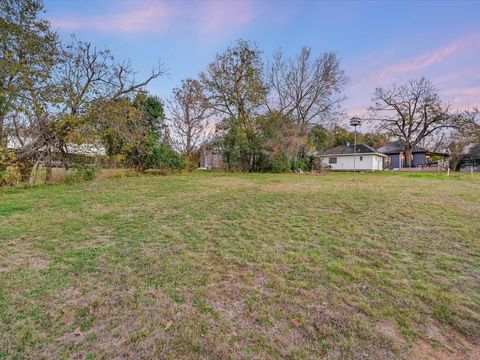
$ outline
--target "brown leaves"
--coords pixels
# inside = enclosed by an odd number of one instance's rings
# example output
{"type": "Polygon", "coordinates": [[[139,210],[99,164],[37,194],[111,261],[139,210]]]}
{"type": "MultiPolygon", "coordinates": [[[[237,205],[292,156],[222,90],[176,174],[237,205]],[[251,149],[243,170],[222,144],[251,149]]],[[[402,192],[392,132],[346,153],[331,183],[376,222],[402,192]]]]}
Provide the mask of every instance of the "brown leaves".
{"type": "Polygon", "coordinates": [[[173,321],[170,320],[168,321],[167,322],[164,329],[166,331],[168,331],[171,326],[173,325],[173,321]]]}
{"type": "Polygon", "coordinates": [[[291,320],[292,324],[296,327],[298,327],[302,324],[301,323],[298,319],[293,319],[291,320]]]}

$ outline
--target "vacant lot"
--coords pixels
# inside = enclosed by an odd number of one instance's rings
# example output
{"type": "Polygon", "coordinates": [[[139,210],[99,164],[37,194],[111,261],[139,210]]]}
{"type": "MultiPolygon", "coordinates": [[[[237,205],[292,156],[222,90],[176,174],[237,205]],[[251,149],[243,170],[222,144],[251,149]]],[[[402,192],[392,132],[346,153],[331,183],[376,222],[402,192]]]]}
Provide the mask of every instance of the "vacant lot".
{"type": "Polygon", "coordinates": [[[0,358],[235,358],[367,358],[371,359],[480,358],[480,177],[406,174],[360,174],[353,184],[351,174],[330,174],[326,176],[250,174],[195,174],[184,176],[146,176],[117,178],[85,184],[0,191],[0,358]]]}

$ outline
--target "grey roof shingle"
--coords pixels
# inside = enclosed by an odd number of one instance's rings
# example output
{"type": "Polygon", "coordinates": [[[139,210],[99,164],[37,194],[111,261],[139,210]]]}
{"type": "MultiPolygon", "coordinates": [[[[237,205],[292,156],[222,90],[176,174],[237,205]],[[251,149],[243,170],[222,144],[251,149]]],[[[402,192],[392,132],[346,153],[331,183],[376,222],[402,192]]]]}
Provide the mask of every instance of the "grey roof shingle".
{"type": "MultiPolygon", "coordinates": [[[[397,153],[404,152],[405,150],[405,141],[401,140],[397,140],[397,141],[392,142],[384,146],[379,148],[377,151],[383,153],[397,153]]],[[[424,148],[419,146],[415,146],[413,150],[413,152],[425,152],[428,151],[424,148]]]]}
{"type": "MultiPolygon", "coordinates": [[[[340,145],[333,148],[327,150],[322,153],[321,155],[341,155],[354,154],[354,145],[340,145]]],[[[378,153],[378,151],[371,147],[367,145],[363,144],[357,144],[356,147],[356,152],[357,154],[378,153]]]]}

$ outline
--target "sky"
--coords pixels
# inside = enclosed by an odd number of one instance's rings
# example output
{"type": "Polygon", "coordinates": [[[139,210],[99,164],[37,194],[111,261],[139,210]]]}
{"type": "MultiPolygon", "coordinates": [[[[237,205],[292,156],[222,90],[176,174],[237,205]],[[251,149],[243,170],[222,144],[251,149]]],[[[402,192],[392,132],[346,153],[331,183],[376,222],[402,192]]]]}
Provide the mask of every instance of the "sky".
{"type": "Polygon", "coordinates": [[[304,45],[312,47],[312,53],[318,55],[326,51],[335,51],[349,80],[345,90],[346,99],[343,105],[349,116],[363,116],[371,101],[376,86],[389,87],[425,76],[438,88],[443,101],[451,103],[458,110],[480,105],[480,1],[326,1],[242,0],[167,1],[158,0],[44,0],[47,18],[65,41],[74,33],[79,39],[90,42],[97,47],[110,49],[118,60],[130,60],[139,80],[148,76],[152,68],[161,63],[168,69],[168,75],[154,80],[147,88],[152,93],[166,99],[183,78],[196,76],[220,52],[240,38],[255,42],[268,59],[278,47],[292,57],[304,45]]]}

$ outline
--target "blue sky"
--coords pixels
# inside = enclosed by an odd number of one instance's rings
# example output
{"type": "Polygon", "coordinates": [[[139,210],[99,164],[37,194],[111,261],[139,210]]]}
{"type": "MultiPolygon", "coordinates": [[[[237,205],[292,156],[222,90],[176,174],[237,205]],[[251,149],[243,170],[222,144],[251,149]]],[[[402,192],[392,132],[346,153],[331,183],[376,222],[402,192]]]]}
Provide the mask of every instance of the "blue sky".
{"type": "Polygon", "coordinates": [[[154,81],[148,86],[151,92],[162,97],[168,97],[171,91],[183,78],[196,76],[216,54],[239,38],[255,41],[268,58],[275,49],[280,47],[288,54],[295,54],[302,45],[312,46],[313,53],[319,54],[324,51],[335,51],[341,59],[343,67],[350,79],[345,91],[347,97],[344,106],[350,115],[362,115],[371,103],[372,94],[376,86],[388,86],[423,76],[429,78],[440,91],[442,98],[460,109],[480,105],[480,1],[247,1],[223,0],[185,1],[138,0],[82,0],[45,0],[46,16],[66,40],[72,32],[80,39],[92,42],[96,47],[109,47],[118,60],[130,59],[140,78],[147,75],[160,60],[169,71],[169,75],[154,81]]]}

